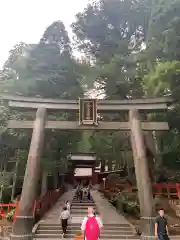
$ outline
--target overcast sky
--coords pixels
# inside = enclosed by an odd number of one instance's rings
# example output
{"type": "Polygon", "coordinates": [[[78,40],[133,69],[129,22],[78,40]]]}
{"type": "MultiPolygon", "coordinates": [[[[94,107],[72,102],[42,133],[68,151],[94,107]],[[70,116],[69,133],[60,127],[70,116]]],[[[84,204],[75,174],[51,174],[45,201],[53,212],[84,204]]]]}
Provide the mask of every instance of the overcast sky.
{"type": "Polygon", "coordinates": [[[89,0],[0,0],[0,7],[1,11],[0,16],[0,30],[1,34],[0,41],[0,68],[7,58],[9,50],[11,49],[13,45],[18,43],[22,41],[28,43],[34,43],[38,42],[43,33],[47,26],[51,24],[54,21],[59,20],[63,21],[68,31],[70,32],[69,26],[75,19],[75,14],[80,11],[82,11],[86,6],[89,0]]]}

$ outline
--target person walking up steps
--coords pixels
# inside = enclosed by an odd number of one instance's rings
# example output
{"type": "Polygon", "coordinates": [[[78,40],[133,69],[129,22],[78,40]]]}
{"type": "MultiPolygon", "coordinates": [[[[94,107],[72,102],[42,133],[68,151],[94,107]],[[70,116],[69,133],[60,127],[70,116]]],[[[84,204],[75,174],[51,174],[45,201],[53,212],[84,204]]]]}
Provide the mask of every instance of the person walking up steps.
{"type": "Polygon", "coordinates": [[[63,238],[66,233],[68,224],[68,219],[70,218],[70,214],[69,209],[68,211],[66,206],[64,206],[63,210],[60,215],[61,224],[63,232],[62,236],[63,238]]]}
{"type": "Polygon", "coordinates": [[[71,209],[71,205],[70,201],[67,200],[66,203],[67,210],[69,211],[70,215],[70,219],[72,222],[71,209]]]}
{"type": "Polygon", "coordinates": [[[98,240],[100,236],[100,229],[101,229],[103,225],[101,219],[97,217],[95,217],[93,208],[92,207],[88,207],[88,216],[84,218],[82,222],[81,229],[84,233],[85,240],[98,240]]]}
{"type": "Polygon", "coordinates": [[[70,212],[71,206],[70,202],[67,200],[66,203],[67,210],[70,212]]]}
{"type": "Polygon", "coordinates": [[[83,198],[83,187],[81,185],[79,190],[80,192],[79,191],[80,198],[80,202],[82,202],[83,198]]]}
{"type": "Polygon", "coordinates": [[[89,202],[91,199],[91,189],[89,184],[88,186],[88,190],[87,188],[88,193],[87,196],[89,202]]]}

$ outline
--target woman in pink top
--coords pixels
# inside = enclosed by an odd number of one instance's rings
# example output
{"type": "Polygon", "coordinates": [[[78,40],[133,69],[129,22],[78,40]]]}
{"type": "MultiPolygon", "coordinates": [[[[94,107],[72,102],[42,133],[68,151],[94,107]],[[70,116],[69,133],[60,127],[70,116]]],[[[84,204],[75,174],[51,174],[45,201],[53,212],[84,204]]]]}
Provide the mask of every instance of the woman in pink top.
{"type": "Polygon", "coordinates": [[[82,222],[81,229],[84,233],[85,237],[85,240],[98,240],[100,236],[100,229],[101,229],[103,225],[100,217],[98,217],[94,215],[94,211],[92,207],[89,207],[88,210],[88,216],[84,218],[82,222]]]}

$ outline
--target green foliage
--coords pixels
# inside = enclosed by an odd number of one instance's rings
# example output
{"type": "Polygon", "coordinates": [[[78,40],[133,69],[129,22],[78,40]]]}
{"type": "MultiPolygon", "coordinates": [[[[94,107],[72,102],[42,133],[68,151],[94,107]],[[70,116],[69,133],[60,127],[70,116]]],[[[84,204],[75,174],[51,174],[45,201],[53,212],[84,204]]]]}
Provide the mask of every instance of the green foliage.
{"type": "Polygon", "coordinates": [[[136,196],[131,196],[126,192],[121,192],[118,197],[116,201],[113,204],[117,209],[119,211],[133,216],[137,218],[141,217],[140,216],[140,209],[138,201],[136,196]]]}
{"type": "MultiPolygon", "coordinates": [[[[146,0],[135,1],[131,0],[126,1],[112,0],[114,1],[102,0],[104,1],[97,0],[87,6],[87,8],[82,12],[77,14],[77,20],[72,26],[73,31],[76,35],[76,42],[79,49],[86,53],[88,57],[91,56],[95,63],[96,67],[100,67],[101,71],[96,71],[98,75],[97,77],[92,79],[99,81],[104,84],[105,91],[108,97],[112,99],[123,99],[133,95],[135,97],[143,95],[140,79],[139,67],[137,64],[137,52],[139,52],[147,34],[152,7],[152,1],[146,0]]],[[[93,73],[92,78],[96,75],[93,73]]]]}
{"type": "Polygon", "coordinates": [[[120,156],[119,150],[122,150],[120,149],[122,146],[122,149],[127,150],[128,150],[128,139],[126,135],[119,132],[113,133],[114,132],[97,131],[95,132],[94,132],[90,138],[90,142],[92,147],[92,149],[97,155],[99,159],[106,159],[117,160],[120,156]]]}
{"type": "MultiPolygon", "coordinates": [[[[0,75],[0,92],[29,96],[35,96],[64,99],[76,99],[83,94],[83,90],[88,90],[96,85],[96,89],[106,94],[106,98],[115,99],[127,99],[145,97],[151,97],[172,96],[176,101],[170,109],[159,116],[155,113],[147,117],[155,120],[162,119],[169,122],[170,128],[169,132],[157,134],[157,142],[159,154],[162,158],[162,163],[156,165],[172,169],[179,168],[180,150],[180,134],[180,106],[179,89],[180,59],[180,17],[180,0],[165,1],[159,0],[128,0],[124,1],[114,0],[98,0],[90,2],[85,10],[76,15],[76,22],[72,23],[72,29],[75,35],[75,41],[76,48],[84,53],[87,61],[77,62],[72,55],[71,43],[63,23],[59,21],[52,23],[45,31],[39,42],[34,44],[19,43],[12,49],[0,75]]],[[[64,132],[55,130],[46,132],[44,150],[41,163],[45,170],[67,172],[68,164],[66,157],[69,152],[84,151],[91,151],[96,153],[98,159],[97,164],[101,161],[110,165],[114,164],[118,168],[127,164],[132,157],[129,141],[129,135],[122,132],[113,133],[100,131],[80,134],[69,131],[64,132]]],[[[18,149],[22,149],[21,158],[18,174],[23,173],[26,163],[31,135],[29,131],[19,132],[6,130],[6,121],[10,116],[14,119],[34,119],[35,113],[29,110],[26,114],[15,111],[10,112],[9,108],[2,102],[0,106],[1,149],[0,154],[3,163],[15,157],[18,149]]],[[[101,114],[100,119],[108,121],[128,121],[128,115],[116,113],[111,115],[101,114]]],[[[55,113],[49,116],[49,120],[76,120],[76,115],[68,113],[55,113]]]]}
{"type": "Polygon", "coordinates": [[[38,44],[28,46],[24,44],[16,45],[10,53],[9,58],[4,67],[4,72],[7,71],[9,72],[8,81],[6,76],[4,76],[4,86],[2,86],[2,90],[12,94],[19,93],[26,96],[35,96],[60,98],[77,98],[81,93],[81,88],[78,82],[78,73],[76,72],[74,59],[72,58],[70,46],[70,41],[64,26],[62,22],[55,22],[48,27],[44,33],[42,38],[38,44]],[[19,58],[21,58],[24,63],[23,66],[19,67],[19,58]],[[15,73],[15,78],[10,75],[11,72],[15,73]]]}
{"type": "Polygon", "coordinates": [[[17,209],[11,209],[11,210],[7,215],[7,220],[9,221],[13,221],[13,217],[16,210],[17,209]]]}
{"type": "Polygon", "coordinates": [[[175,100],[179,98],[179,84],[180,66],[180,62],[178,61],[174,61],[168,62],[170,61],[166,62],[162,62],[156,65],[154,70],[152,70],[148,73],[149,74],[144,76],[145,88],[145,90],[149,96],[172,96],[175,100]]]}
{"type": "MultiPolygon", "coordinates": [[[[149,97],[172,96],[177,102],[170,108],[168,112],[160,115],[153,114],[153,120],[163,119],[168,121],[170,126],[170,132],[158,134],[157,141],[159,147],[158,151],[162,153],[162,164],[167,168],[171,165],[177,166],[180,158],[179,143],[180,142],[179,133],[180,110],[179,103],[179,63],[180,59],[179,50],[180,49],[179,26],[180,0],[166,1],[159,0],[155,1],[144,0],[134,1],[120,1],[116,0],[110,1],[102,0],[104,1],[97,0],[87,6],[83,12],[77,14],[77,21],[71,25],[76,36],[76,41],[77,47],[85,53],[89,57],[93,59],[93,74],[87,70],[89,76],[92,76],[93,81],[100,83],[106,94],[107,98],[114,99],[137,98],[151,96],[149,97]],[[170,165],[170,156],[174,159],[170,165]]],[[[99,159],[107,159],[111,161],[118,158],[118,154],[121,155],[117,146],[124,148],[124,134],[119,134],[98,132],[92,134],[91,143],[92,149],[97,155],[99,159]]],[[[117,115],[111,116],[110,120],[119,119],[124,120],[120,115],[118,119],[117,115]]],[[[161,164],[156,163],[158,167],[161,164]]],[[[103,120],[105,116],[101,116],[103,120]]]]}
{"type": "MultiPolygon", "coordinates": [[[[77,64],[72,55],[71,45],[69,37],[64,25],[61,21],[57,21],[48,26],[38,44],[29,44],[22,43],[15,45],[11,51],[0,75],[1,82],[0,89],[0,93],[5,93],[24,96],[49,98],[72,99],[77,99],[83,93],[80,83],[81,75],[78,71],[77,64]]],[[[17,132],[13,130],[8,130],[5,128],[7,119],[15,119],[34,120],[35,116],[35,112],[31,111],[25,112],[12,111],[2,102],[0,109],[1,115],[0,120],[0,124],[3,134],[0,143],[3,147],[3,164],[10,166],[8,162],[11,160],[19,161],[17,172],[18,177],[25,175],[24,174],[28,155],[28,151],[31,139],[32,132],[30,131],[17,132]]],[[[67,173],[68,169],[68,162],[66,158],[67,154],[75,149],[81,137],[81,133],[75,133],[71,131],[64,132],[55,130],[51,131],[46,131],[45,134],[44,149],[41,161],[42,168],[51,172],[67,173]]],[[[69,113],[62,114],[57,112],[47,117],[51,120],[73,120],[77,117],[73,114],[69,113]]],[[[14,171],[13,166],[10,171],[14,171]]]]}

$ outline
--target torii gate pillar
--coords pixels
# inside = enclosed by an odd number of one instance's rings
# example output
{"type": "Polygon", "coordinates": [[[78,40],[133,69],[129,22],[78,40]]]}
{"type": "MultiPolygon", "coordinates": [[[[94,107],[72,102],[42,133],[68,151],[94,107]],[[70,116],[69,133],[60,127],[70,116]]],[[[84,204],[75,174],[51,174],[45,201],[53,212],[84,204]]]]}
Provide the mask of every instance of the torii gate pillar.
{"type": "Polygon", "coordinates": [[[11,239],[16,240],[28,240],[32,239],[32,231],[34,220],[34,202],[37,197],[37,187],[39,179],[40,171],[40,159],[41,151],[43,146],[44,134],[46,111],[47,110],[43,108],[39,108],[36,114],[36,118],[34,122],[34,126],[32,136],[29,153],[27,163],[21,196],[18,211],[11,235],[11,239]]]}
{"type": "Polygon", "coordinates": [[[141,224],[143,236],[148,238],[149,240],[154,239],[154,216],[155,212],[153,200],[152,189],[149,173],[147,155],[146,157],[146,152],[143,135],[143,132],[141,128],[141,124],[138,110],[134,109],[129,111],[129,119],[131,127],[131,139],[134,161],[134,162],[136,177],[140,207],[141,219],[141,224]]]}

